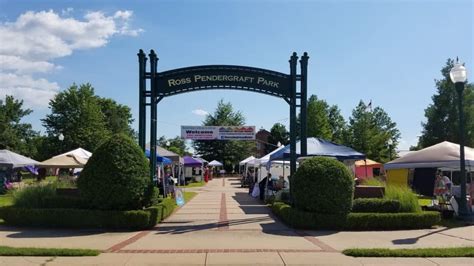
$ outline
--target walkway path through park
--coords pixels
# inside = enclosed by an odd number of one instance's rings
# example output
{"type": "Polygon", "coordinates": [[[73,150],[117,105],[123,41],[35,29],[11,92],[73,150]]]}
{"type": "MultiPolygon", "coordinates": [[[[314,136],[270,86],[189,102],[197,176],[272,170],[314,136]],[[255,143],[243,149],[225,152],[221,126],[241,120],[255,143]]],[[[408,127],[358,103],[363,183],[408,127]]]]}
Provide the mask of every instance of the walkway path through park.
{"type": "Polygon", "coordinates": [[[30,247],[94,248],[106,251],[97,257],[70,258],[66,257],[55,258],[45,257],[0,257],[0,265],[151,265],[156,264],[209,265],[252,264],[285,265],[305,264],[310,265],[388,265],[410,264],[423,265],[474,265],[474,258],[354,258],[341,255],[340,250],[352,247],[378,247],[396,248],[429,247],[474,246],[474,226],[452,229],[411,230],[407,231],[373,232],[298,231],[287,227],[273,217],[268,207],[248,195],[248,189],[240,188],[239,178],[218,178],[209,182],[205,187],[192,189],[198,192],[197,196],[156,227],[150,230],[139,232],[103,232],[87,230],[63,230],[15,228],[0,226],[0,245],[30,247]]]}

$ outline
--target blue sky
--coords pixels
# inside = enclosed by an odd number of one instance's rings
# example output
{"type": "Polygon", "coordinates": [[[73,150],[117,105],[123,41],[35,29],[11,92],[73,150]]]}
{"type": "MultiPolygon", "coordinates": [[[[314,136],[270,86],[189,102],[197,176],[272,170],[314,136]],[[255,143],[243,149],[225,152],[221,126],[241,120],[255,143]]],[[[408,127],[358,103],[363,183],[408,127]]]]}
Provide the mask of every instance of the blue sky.
{"type": "MultiPolygon", "coordinates": [[[[0,43],[0,55],[8,59],[0,69],[0,98],[12,93],[22,98],[35,112],[26,119],[38,130],[44,131],[39,120],[48,112],[47,98],[75,83],[91,82],[98,95],[111,98],[132,108],[134,118],[138,120],[138,66],[136,54],[140,48],[146,50],[155,49],[159,56],[158,71],[188,66],[212,64],[228,64],[253,66],[289,73],[288,59],[293,51],[301,55],[305,51],[309,53],[309,94],[315,94],[332,105],[337,104],[346,120],[360,100],[382,107],[397,124],[402,134],[400,150],[416,144],[426,108],[435,92],[434,79],[441,78],[440,71],[448,58],[460,57],[470,71],[468,77],[472,81],[473,57],[473,1],[143,1],[0,1],[0,31],[7,31],[0,43]],[[17,69],[8,69],[5,65],[15,59],[17,69]],[[22,36],[39,36],[34,41],[26,41],[22,36]]],[[[220,98],[229,101],[247,117],[247,124],[268,129],[277,122],[288,125],[289,108],[286,102],[278,98],[247,92],[219,90],[213,90],[183,94],[164,99],[158,106],[158,135],[173,137],[180,134],[180,125],[199,125],[204,117],[192,113],[197,110],[212,112],[220,98]]]]}

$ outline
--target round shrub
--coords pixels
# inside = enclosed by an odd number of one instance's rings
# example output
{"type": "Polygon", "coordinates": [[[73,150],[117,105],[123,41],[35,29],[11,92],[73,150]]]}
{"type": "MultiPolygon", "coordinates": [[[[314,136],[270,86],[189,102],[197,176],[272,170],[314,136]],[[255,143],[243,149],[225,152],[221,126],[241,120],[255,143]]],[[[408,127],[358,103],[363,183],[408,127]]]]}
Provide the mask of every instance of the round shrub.
{"type": "Polygon", "coordinates": [[[329,214],[337,214],[346,215],[350,210],[352,206],[353,193],[354,189],[354,182],[351,174],[344,164],[334,159],[323,157],[314,157],[304,161],[300,165],[291,181],[291,189],[295,207],[300,210],[311,212],[329,214]]]}
{"type": "Polygon", "coordinates": [[[133,140],[124,135],[115,135],[98,147],[86,164],[77,182],[78,187],[81,195],[89,203],[92,208],[107,210],[125,210],[138,209],[146,205],[145,198],[146,191],[150,188],[150,183],[148,167],[148,162],[143,152],[133,140]]]}

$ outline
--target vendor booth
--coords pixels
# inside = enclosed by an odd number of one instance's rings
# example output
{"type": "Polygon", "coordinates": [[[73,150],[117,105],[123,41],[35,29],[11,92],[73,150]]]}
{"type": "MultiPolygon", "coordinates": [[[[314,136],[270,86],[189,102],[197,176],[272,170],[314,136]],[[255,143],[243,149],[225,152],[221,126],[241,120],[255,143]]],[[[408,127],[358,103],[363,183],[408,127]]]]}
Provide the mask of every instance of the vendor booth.
{"type": "MultiPolygon", "coordinates": [[[[453,182],[453,192],[459,188],[459,179],[455,176],[459,176],[460,164],[460,145],[446,141],[440,143],[418,151],[414,151],[402,157],[384,164],[387,176],[387,183],[392,183],[404,185],[411,185],[415,191],[423,195],[432,196],[434,187],[435,173],[437,169],[441,169],[453,182]]],[[[469,147],[465,147],[465,157],[467,178],[467,182],[470,183],[470,178],[474,171],[474,149],[469,147]]]]}
{"type": "Polygon", "coordinates": [[[28,168],[29,172],[33,172],[36,170],[31,168],[39,162],[27,157],[5,149],[0,150],[0,191],[3,184],[8,181],[22,181],[18,178],[14,178],[14,172],[23,168],[28,168]]]}
{"type": "MultiPolygon", "coordinates": [[[[367,157],[363,154],[349,147],[331,142],[323,139],[317,138],[307,138],[307,156],[301,158],[300,147],[300,140],[296,144],[296,155],[299,162],[307,158],[318,156],[330,157],[338,160],[344,163],[351,171],[355,176],[355,161],[358,160],[364,159],[367,157]]],[[[290,145],[287,145],[270,156],[269,162],[278,161],[288,161],[290,157],[290,145]]]]}
{"type": "Polygon", "coordinates": [[[184,172],[185,180],[187,181],[192,180],[198,182],[203,180],[203,173],[204,175],[203,168],[203,162],[194,158],[190,156],[185,156],[183,157],[184,161],[184,172]]]}
{"type": "Polygon", "coordinates": [[[364,159],[366,160],[357,160],[355,163],[355,173],[357,178],[362,179],[371,178],[375,176],[380,176],[383,172],[383,164],[369,159],[364,159]]]}

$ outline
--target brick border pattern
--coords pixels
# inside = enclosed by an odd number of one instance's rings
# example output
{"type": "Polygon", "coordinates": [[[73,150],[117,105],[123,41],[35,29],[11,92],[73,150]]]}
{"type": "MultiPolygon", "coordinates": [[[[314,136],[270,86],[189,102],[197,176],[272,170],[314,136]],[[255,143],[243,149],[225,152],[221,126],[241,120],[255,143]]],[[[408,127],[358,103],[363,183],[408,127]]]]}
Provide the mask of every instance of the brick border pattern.
{"type": "Polygon", "coordinates": [[[223,193],[221,195],[221,203],[219,216],[219,220],[217,226],[218,227],[217,230],[228,230],[229,228],[229,221],[227,215],[226,199],[226,195],[227,194],[223,193]]]}
{"type": "Polygon", "coordinates": [[[128,250],[117,250],[110,253],[253,253],[286,252],[311,253],[316,252],[327,252],[322,250],[304,249],[152,249],[146,250],[148,249],[132,250],[133,249],[128,250]]]}
{"type": "Polygon", "coordinates": [[[111,247],[104,252],[117,252],[121,250],[123,248],[137,241],[152,232],[150,231],[152,230],[148,230],[146,231],[142,231],[128,239],[117,244],[111,247]]]}

